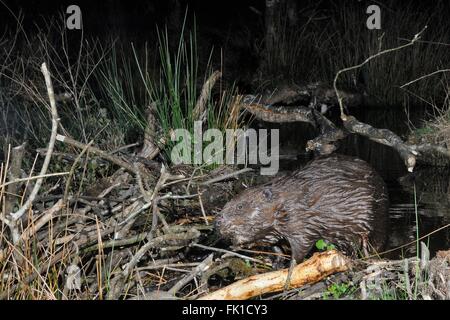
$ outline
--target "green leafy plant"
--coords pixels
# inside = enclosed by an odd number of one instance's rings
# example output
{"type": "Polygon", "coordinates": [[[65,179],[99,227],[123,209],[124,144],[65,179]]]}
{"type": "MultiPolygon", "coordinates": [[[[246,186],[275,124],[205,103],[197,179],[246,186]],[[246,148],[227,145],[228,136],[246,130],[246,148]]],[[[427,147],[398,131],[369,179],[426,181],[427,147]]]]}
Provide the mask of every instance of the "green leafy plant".
{"type": "Polygon", "coordinates": [[[323,299],[328,299],[331,297],[335,299],[339,299],[355,290],[355,287],[350,283],[333,283],[333,284],[329,286],[323,297],[325,298],[323,299]]]}
{"type": "Polygon", "coordinates": [[[335,246],[322,239],[321,239],[317,241],[315,245],[318,250],[323,251],[331,250],[335,249],[335,246]]]}

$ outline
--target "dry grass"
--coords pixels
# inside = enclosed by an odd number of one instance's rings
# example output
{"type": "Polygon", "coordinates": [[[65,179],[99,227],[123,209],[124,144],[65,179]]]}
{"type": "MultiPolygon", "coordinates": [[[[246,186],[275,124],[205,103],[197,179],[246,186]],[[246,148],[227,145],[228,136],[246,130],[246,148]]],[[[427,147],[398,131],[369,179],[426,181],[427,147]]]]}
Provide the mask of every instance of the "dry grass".
{"type": "MultiPolygon", "coordinates": [[[[78,158],[79,151],[58,142],[49,169],[50,173],[71,171],[71,167],[75,165],[72,179],[62,176],[47,176],[38,196],[43,199],[56,196],[54,200],[37,200],[26,213],[18,231],[21,236],[31,234],[20,241],[13,244],[5,219],[11,213],[5,207],[12,205],[13,212],[27,199],[35,182],[36,170],[41,164],[41,160],[34,150],[47,145],[50,129],[49,106],[45,83],[39,71],[39,65],[44,61],[48,63],[56,93],[59,98],[57,104],[60,118],[59,133],[72,137],[87,144],[92,139],[101,150],[112,152],[128,143],[135,143],[143,133],[145,126],[144,111],[152,97],[146,86],[148,80],[156,91],[161,84],[158,77],[139,76],[139,68],[144,68],[144,72],[150,73],[154,70],[138,63],[145,60],[147,52],[134,52],[137,56],[127,56],[115,50],[114,40],[102,46],[96,39],[86,39],[81,35],[78,43],[68,41],[68,36],[61,20],[55,20],[36,32],[32,38],[27,38],[20,25],[11,37],[4,36],[0,42],[6,50],[0,52],[0,99],[1,127],[0,142],[4,148],[0,158],[0,241],[0,298],[19,299],[104,299],[112,287],[110,280],[122,271],[120,267],[139,250],[139,245],[145,237],[135,242],[136,246],[124,249],[112,247],[104,248],[114,231],[109,224],[91,212],[93,203],[77,198],[106,177],[110,177],[115,168],[110,164],[86,154],[78,158]],[[29,141],[20,177],[30,177],[19,182],[17,194],[8,195],[6,182],[10,182],[10,149],[25,140],[29,141]],[[79,267],[82,290],[71,290],[68,281],[68,271],[75,266],[79,267]],[[68,203],[43,225],[42,220],[66,191],[68,196],[68,203]]],[[[222,129],[239,127],[240,123],[239,103],[234,100],[235,90],[220,90],[208,100],[208,125],[222,129]]],[[[156,270],[143,271],[124,288],[126,294],[129,286],[143,288],[149,284],[161,286],[168,282],[166,273],[156,270]]],[[[180,78],[178,83],[166,84],[178,87],[179,112],[185,112],[182,96],[188,91],[190,104],[195,105],[198,85],[203,77],[193,77],[188,84],[180,78]]],[[[179,65],[190,72],[189,68],[199,63],[193,55],[188,65],[179,65]]],[[[150,221],[144,221],[143,229],[145,234],[150,221]]],[[[132,211],[132,204],[126,208],[132,211]]]]}
{"type": "Polygon", "coordinates": [[[399,87],[412,80],[440,69],[448,69],[450,65],[450,57],[448,53],[450,34],[448,26],[448,6],[440,2],[436,6],[405,4],[400,5],[394,1],[384,1],[381,6],[382,16],[382,30],[368,30],[366,26],[365,2],[353,2],[331,1],[331,10],[321,9],[319,5],[313,3],[302,12],[299,25],[295,27],[288,26],[282,9],[277,24],[275,50],[266,54],[268,60],[260,67],[259,83],[267,85],[268,78],[272,86],[277,86],[282,82],[308,83],[316,81],[320,81],[330,84],[337,71],[361,63],[367,57],[387,48],[397,47],[408,42],[419,31],[428,26],[422,40],[410,48],[386,55],[369,63],[363,70],[347,74],[340,81],[339,87],[345,87],[366,92],[378,106],[401,106],[422,103],[421,98],[434,97],[442,102],[445,97],[436,84],[446,79],[442,73],[424,81],[420,81],[404,90],[399,87]]]}
{"type": "Polygon", "coordinates": [[[430,120],[424,121],[421,127],[417,128],[413,128],[412,139],[418,139],[422,142],[430,143],[447,147],[450,147],[450,88],[447,88],[447,94],[443,104],[438,106],[435,102],[429,100],[428,104],[431,105],[433,113],[429,115],[430,120]]]}
{"type": "MultiPolygon", "coordinates": [[[[77,44],[69,43],[66,31],[56,19],[37,31],[32,38],[23,33],[19,15],[19,24],[15,32],[0,39],[0,44],[5,50],[0,53],[0,99],[1,111],[0,142],[4,149],[0,170],[0,216],[3,220],[9,213],[6,209],[12,202],[14,211],[26,201],[35,182],[36,173],[41,161],[33,150],[47,144],[50,129],[49,106],[44,82],[39,71],[40,64],[45,60],[52,71],[53,81],[59,96],[58,109],[61,118],[59,132],[85,143],[94,140],[96,146],[106,151],[112,151],[128,143],[136,143],[145,128],[144,110],[152,99],[160,103],[160,115],[170,111],[168,118],[160,117],[161,127],[167,132],[174,128],[190,127],[193,123],[186,123],[188,112],[195,105],[200,82],[209,75],[196,76],[198,60],[192,43],[180,43],[181,50],[178,55],[165,51],[168,47],[161,43],[161,71],[155,78],[148,62],[148,51],[131,50],[133,55],[120,54],[113,41],[104,46],[94,39],[85,39],[82,35],[77,44]],[[20,182],[17,194],[8,194],[6,182],[10,181],[10,162],[11,148],[25,140],[30,142],[20,177],[30,177],[20,182]],[[185,77],[167,68],[175,66],[184,72],[185,77]]],[[[67,191],[70,202],[44,225],[40,225],[42,217],[57,204],[57,200],[36,201],[18,230],[20,235],[31,234],[18,243],[12,243],[7,224],[0,222],[0,297],[14,299],[102,299],[107,297],[112,287],[111,279],[122,273],[122,266],[139,251],[140,244],[146,239],[150,222],[145,220],[128,241],[136,241],[115,246],[114,232],[109,225],[116,218],[106,218],[98,213],[103,207],[92,209],[93,203],[77,197],[103,178],[111,176],[114,167],[88,155],[77,157],[79,151],[59,144],[48,172],[66,172],[73,169],[73,180],[62,176],[47,177],[39,196],[46,197],[58,196],[67,191]],[[75,265],[80,271],[81,290],[71,290],[67,272],[75,265]],[[41,226],[40,232],[32,231],[41,226]],[[136,234],[143,230],[146,235],[136,234]]],[[[332,79],[335,70],[354,64],[380,45],[380,38],[374,33],[367,51],[367,43],[357,41],[365,34],[353,26],[346,15],[345,33],[335,32],[345,17],[337,18],[319,33],[310,33],[323,24],[310,21],[302,25],[302,33],[287,31],[279,38],[278,51],[268,55],[270,69],[266,69],[263,76],[271,79],[273,73],[282,73],[303,79],[332,79]],[[350,46],[356,43],[363,43],[363,46],[350,46]]],[[[425,43],[407,55],[413,55],[415,61],[425,61],[426,68],[414,61],[404,74],[393,68],[404,68],[406,56],[395,56],[392,62],[385,60],[369,68],[371,93],[391,102],[398,101],[391,96],[391,91],[404,80],[448,63],[436,60],[439,54],[433,45],[425,43]]],[[[244,125],[240,105],[240,98],[234,88],[219,88],[208,102],[208,126],[220,129],[236,129],[244,125]]],[[[176,277],[156,264],[154,269],[133,269],[132,279],[128,279],[121,296],[142,291],[144,287],[167,288],[176,277]]],[[[443,144],[450,143],[450,98],[447,90],[446,111],[438,111],[436,120],[427,124],[437,142],[443,144]]],[[[397,37],[415,34],[417,26],[426,21],[413,15],[406,24],[411,30],[395,33],[389,41],[402,41],[397,37]]],[[[431,89],[436,78],[417,83],[411,90],[418,93],[435,94],[431,89]]],[[[128,196],[126,201],[136,201],[140,196],[134,184],[121,191],[128,196]]],[[[167,251],[161,249],[156,256],[150,254],[146,261],[150,266],[156,259],[165,260],[167,251]]],[[[448,36],[448,30],[439,29],[432,41],[441,41],[440,37],[448,36]]],[[[119,213],[136,210],[128,202],[119,213]]],[[[186,297],[200,292],[200,288],[189,288],[186,297]]],[[[383,47],[390,47],[386,36],[382,43],[383,47]]],[[[172,242],[169,250],[180,250],[172,242]]],[[[199,265],[188,261],[186,268],[199,265]]],[[[156,205],[153,214],[160,213],[156,205]]],[[[118,186],[125,187],[126,183],[120,182],[118,186]]],[[[183,201],[173,197],[172,202],[183,201]]],[[[406,92],[401,91],[400,101],[406,92]]],[[[168,222],[176,224],[175,218],[168,222]]],[[[183,248],[189,244],[178,245],[183,248]]]]}

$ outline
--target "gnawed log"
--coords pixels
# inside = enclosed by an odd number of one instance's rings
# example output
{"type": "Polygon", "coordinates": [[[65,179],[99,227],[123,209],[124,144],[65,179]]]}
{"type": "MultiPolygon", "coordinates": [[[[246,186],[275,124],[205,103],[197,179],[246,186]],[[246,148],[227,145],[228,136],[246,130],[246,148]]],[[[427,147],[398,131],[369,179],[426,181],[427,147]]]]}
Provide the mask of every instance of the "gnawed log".
{"type": "Polygon", "coordinates": [[[412,172],[415,166],[416,162],[416,157],[419,153],[413,149],[413,146],[406,145],[401,138],[391,131],[387,129],[378,129],[357,120],[355,117],[346,115],[342,120],[345,128],[349,131],[366,137],[373,141],[391,147],[397,151],[404,162],[409,172],[412,172]]]}
{"type": "Polygon", "coordinates": [[[409,172],[413,171],[417,161],[417,157],[425,157],[433,153],[438,153],[450,159],[450,150],[443,147],[430,144],[407,144],[397,135],[388,129],[383,129],[375,128],[358,120],[353,116],[342,114],[341,117],[344,126],[344,130],[336,127],[331,121],[322,114],[313,108],[301,106],[274,106],[262,103],[256,96],[248,95],[242,99],[242,107],[260,120],[273,123],[303,122],[308,123],[320,131],[319,136],[307,142],[306,150],[315,152],[321,155],[329,155],[337,149],[338,142],[346,137],[350,133],[358,134],[378,143],[391,147],[398,152],[400,156],[403,160],[409,172]]]}
{"type": "Polygon", "coordinates": [[[417,157],[423,154],[439,153],[450,159],[450,151],[444,147],[427,144],[420,144],[416,145],[412,144],[407,144],[393,132],[387,129],[381,129],[375,128],[365,123],[361,122],[354,117],[353,116],[345,115],[342,119],[345,128],[349,131],[366,137],[375,142],[386,145],[397,151],[404,162],[409,172],[413,171],[417,161],[417,157]]]}
{"type": "Polygon", "coordinates": [[[347,136],[348,133],[338,128],[328,119],[322,114],[313,108],[300,106],[273,106],[259,102],[255,96],[247,95],[242,100],[242,106],[259,120],[274,123],[303,122],[311,124],[314,128],[319,129],[320,135],[314,139],[307,142],[306,150],[310,151],[314,151],[321,155],[325,155],[330,154],[336,150],[338,142],[347,136]]]}
{"type": "Polygon", "coordinates": [[[298,106],[299,107],[273,106],[265,103],[261,101],[258,97],[252,95],[248,95],[242,98],[242,107],[252,114],[258,119],[264,121],[274,123],[301,122],[309,123],[315,127],[316,127],[316,123],[312,109],[308,107],[298,106]]]}
{"type": "MultiPolygon", "coordinates": [[[[284,269],[277,271],[256,275],[243,279],[232,284],[200,298],[200,300],[243,300],[269,293],[276,292],[283,290],[287,280],[288,274],[288,269],[284,269]]],[[[348,259],[338,251],[332,250],[314,254],[313,257],[298,265],[294,268],[290,280],[290,288],[297,288],[307,284],[315,283],[334,273],[346,271],[350,268],[350,263],[348,259]]]]}
{"type": "Polygon", "coordinates": [[[271,90],[263,94],[258,96],[258,100],[263,103],[271,105],[276,104],[303,104],[308,105],[312,98],[310,90],[306,87],[299,86],[294,84],[295,85],[282,85],[273,90],[271,90]]]}

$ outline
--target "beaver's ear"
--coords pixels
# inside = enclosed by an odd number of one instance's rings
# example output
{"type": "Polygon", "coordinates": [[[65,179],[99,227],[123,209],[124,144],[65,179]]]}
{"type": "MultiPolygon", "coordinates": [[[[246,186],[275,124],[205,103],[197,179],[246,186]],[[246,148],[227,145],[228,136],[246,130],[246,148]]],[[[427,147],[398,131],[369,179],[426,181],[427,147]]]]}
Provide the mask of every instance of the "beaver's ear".
{"type": "Polygon", "coordinates": [[[262,193],[263,193],[264,196],[267,201],[272,201],[273,197],[273,194],[271,189],[269,188],[265,188],[267,189],[264,189],[262,193]]]}

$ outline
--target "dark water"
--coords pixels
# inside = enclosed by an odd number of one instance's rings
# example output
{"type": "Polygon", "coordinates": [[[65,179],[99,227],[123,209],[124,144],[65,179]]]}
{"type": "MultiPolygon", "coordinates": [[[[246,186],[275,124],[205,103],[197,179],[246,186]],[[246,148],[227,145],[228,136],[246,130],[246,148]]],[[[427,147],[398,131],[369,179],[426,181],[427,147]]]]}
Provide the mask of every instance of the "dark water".
{"type": "MultiPolygon", "coordinates": [[[[448,168],[419,168],[416,172],[399,178],[400,183],[388,182],[389,192],[391,203],[389,212],[391,225],[389,247],[394,248],[415,240],[417,231],[416,222],[416,214],[417,212],[418,228],[420,237],[428,234],[450,223],[449,180],[450,177],[448,168]],[[415,201],[414,193],[417,196],[415,201]]],[[[446,228],[422,240],[429,245],[430,250],[434,252],[438,250],[447,249],[450,247],[450,228],[446,228]]],[[[415,245],[411,245],[403,250],[403,255],[408,256],[415,255],[416,249],[415,245]]],[[[402,251],[398,251],[394,256],[399,256],[402,251]]]]}
{"type": "MultiPolygon", "coordinates": [[[[394,150],[359,136],[349,136],[343,143],[338,151],[341,153],[356,156],[370,163],[383,178],[388,186],[390,201],[390,224],[388,249],[395,248],[417,240],[417,225],[420,238],[450,223],[450,168],[446,167],[417,166],[412,174],[408,172],[402,160],[394,150]],[[416,208],[417,210],[417,224],[416,221],[416,208]]],[[[417,107],[411,110],[408,117],[402,108],[354,110],[350,113],[360,120],[379,128],[388,128],[403,137],[408,131],[408,119],[417,125],[426,115],[426,110],[417,107]]],[[[299,146],[305,146],[305,141],[314,137],[311,127],[305,125],[292,124],[280,126],[281,153],[293,154],[292,152],[302,155],[302,151],[299,146]]],[[[446,228],[423,239],[433,255],[436,251],[450,248],[450,228],[446,228]]],[[[412,257],[416,255],[416,242],[403,248],[385,255],[388,258],[412,257]]],[[[307,160],[310,156],[305,156],[303,160],[307,160]]]]}
{"type": "MultiPolygon", "coordinates": [[[[390,227],[388,248],[395,248],[417,240],[417,227],[420,238],[450,223],[450,167],[417,166],[412,174],[408,172],[402,160],[394,150],[360,137],[350,137],[348,144],[343,149],[349,154],[356,155],[370,163],[380,174],[388,185],[390,201],[390,227]]],[[[420,107],[412,107],[408,109],[409,117],[402,107],[383,110],[376,109],[370,110],[359,110],[355,115],[363,121],[380,128],[388,128],[404,138],[409,131],[408,123],[418,126],[427,116],[425,109],[420,107]]],[[[446,228],[423,239],[432,253],[450,247],[450,228],[446,228]]],[[[413,244],[389,254],[392,258],[404,256],[411,256],[416,255],[416,244],[413,244]]]]}

